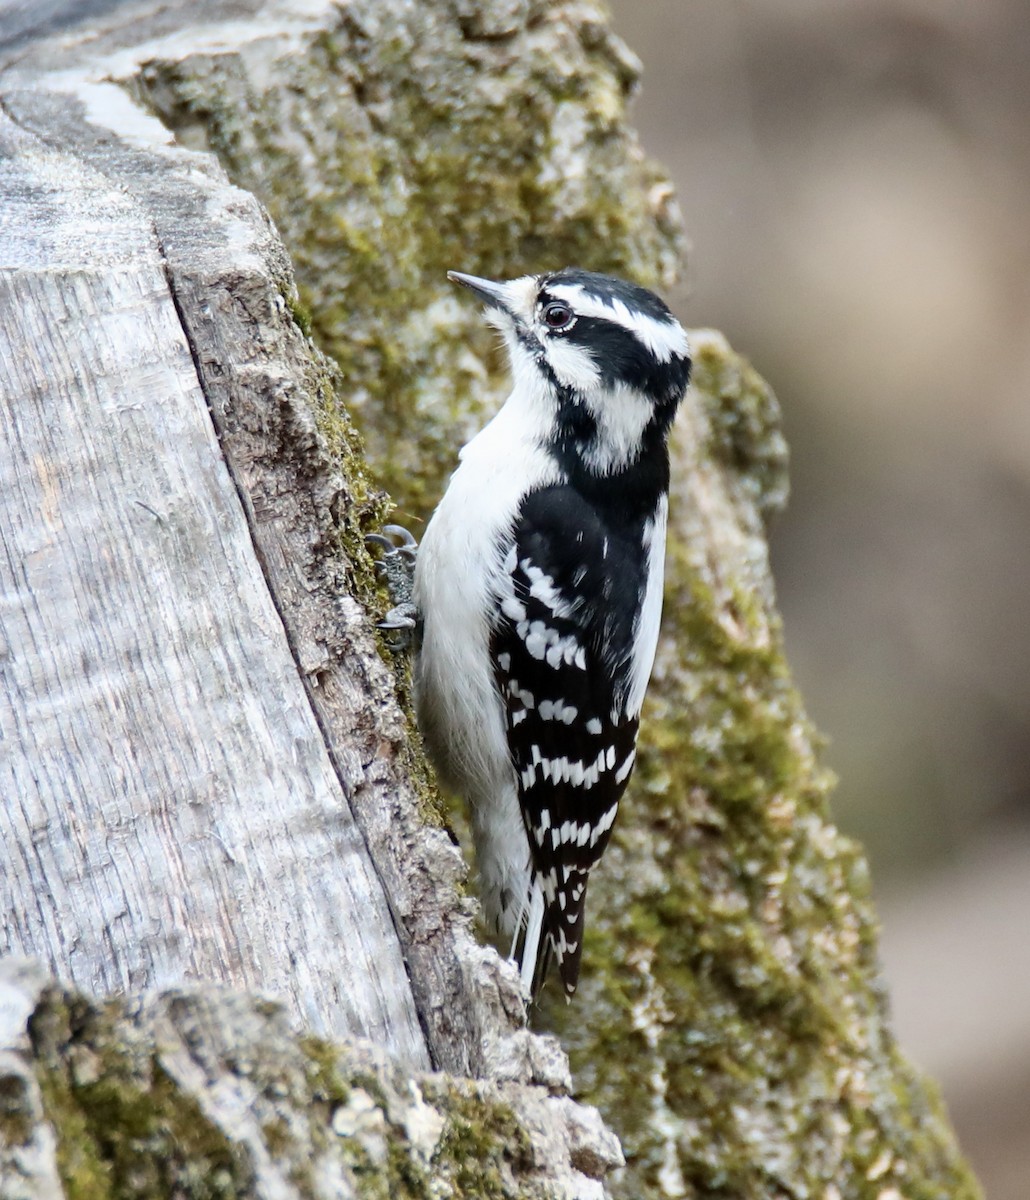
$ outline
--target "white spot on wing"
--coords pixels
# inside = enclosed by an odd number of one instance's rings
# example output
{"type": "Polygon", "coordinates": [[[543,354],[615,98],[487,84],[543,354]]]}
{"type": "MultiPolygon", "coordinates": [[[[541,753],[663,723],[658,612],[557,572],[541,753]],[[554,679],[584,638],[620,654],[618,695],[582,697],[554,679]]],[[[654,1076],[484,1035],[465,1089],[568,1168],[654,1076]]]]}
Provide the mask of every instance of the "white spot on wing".
{"type": "Polygon", "coordinates": [[[524,605],[515,596],[506,596],[501,604],[501,612],[515,622],[524,622],[526,617],[526,610],[524,605]]]}
{"type": "Polygon", "coordinates": [[[566,615],[567,607],[560,593],[549,576],[541,574],[540,578],[533,581],[530,588],[530,595],[539,600],[557,615],[566,615]]]}
{"type": "MultiPolygon", "coordinates": [[[[528,653],[536,660],[543,660],[547,649],[547,643],[543,635],[539,630],[532,628],[525,639],[525,647],[528,653]]],[[[538,622],[533,622],[534,626],[538,625],[538,622]]]]}
{"type": "Polygon", "coordinates": [[[602,835],[610,829],[615,819],[618,809],[618,803],[616,803],[599,818],[591,832],[590,839],[591,846],[595,845],[602,835]]]}
{"type": "Polygon", "coordinates": [[[542,700],[539,705],[538,714],[542,720],[549,721],[553,720],[569,725],[573,722],[578,714],[578,710],[573,706],[566,706],[563,700],[542,700]]]}

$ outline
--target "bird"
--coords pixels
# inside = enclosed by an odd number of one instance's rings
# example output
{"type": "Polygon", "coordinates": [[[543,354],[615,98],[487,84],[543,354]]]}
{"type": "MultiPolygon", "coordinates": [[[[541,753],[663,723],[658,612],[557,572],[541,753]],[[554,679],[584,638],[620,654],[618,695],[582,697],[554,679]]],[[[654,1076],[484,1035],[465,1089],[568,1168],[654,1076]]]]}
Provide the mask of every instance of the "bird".
{"type": "Polygon", "coordinates": [[[567,1000],[579,983],[588,881],[610,838],[621,798],[633,770],[641,709],[653,665],[661,618],[670,472],[667,437],[689,383],[691,366],[687,334],[662,299],[639,284],[574,267],[497,282],[452,270],[447,277],[475,294],[507,348],[513,389],[496,414],[467,444],[416,550],[412,595],[417,633],[412,685],[418,725],[440,779],[467,801],[484,913],[518,965],[522,986],[535,999],[554,961],[567,1000]]]}

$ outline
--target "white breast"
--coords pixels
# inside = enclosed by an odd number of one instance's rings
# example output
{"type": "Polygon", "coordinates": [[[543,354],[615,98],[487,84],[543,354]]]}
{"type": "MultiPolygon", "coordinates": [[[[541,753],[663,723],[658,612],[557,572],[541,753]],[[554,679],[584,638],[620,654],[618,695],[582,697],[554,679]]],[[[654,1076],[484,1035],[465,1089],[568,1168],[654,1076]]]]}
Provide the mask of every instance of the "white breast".
{"type": "Polygon", "coordinates": [[[561,475],[552,458],[528,435],[531,427],[524,407],[540,398],[516,392],[491,422],[462,450],[460,463],[423,536],[416,562],[414,599],[424,621],[421,649],[415,667],[415,698],[420,727],[441,777],[468,800],[475,835],[481,892],[488,914],[504,927],[508,903],[523,904],[528,876],[528,850],[506,738],[502,703],[496,689],[489,650],[490,618],[504,591],[504,561],[513,541],[513,524],[522,499],[529,490],[558,481],[561,475]]]}

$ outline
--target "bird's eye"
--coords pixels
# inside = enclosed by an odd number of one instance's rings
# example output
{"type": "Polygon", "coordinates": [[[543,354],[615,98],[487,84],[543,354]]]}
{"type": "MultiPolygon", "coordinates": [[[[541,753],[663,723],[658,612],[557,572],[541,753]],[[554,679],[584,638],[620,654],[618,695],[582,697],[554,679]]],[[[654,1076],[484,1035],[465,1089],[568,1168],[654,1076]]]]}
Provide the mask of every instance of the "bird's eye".
{"type": "Polygon", "coordinates": [[[550,302],[543,310],[542,316],[545,323],[551,330],[560,330],[568,327],[572,321],[572,312],[568,305],[562,302],[550,302]]]}

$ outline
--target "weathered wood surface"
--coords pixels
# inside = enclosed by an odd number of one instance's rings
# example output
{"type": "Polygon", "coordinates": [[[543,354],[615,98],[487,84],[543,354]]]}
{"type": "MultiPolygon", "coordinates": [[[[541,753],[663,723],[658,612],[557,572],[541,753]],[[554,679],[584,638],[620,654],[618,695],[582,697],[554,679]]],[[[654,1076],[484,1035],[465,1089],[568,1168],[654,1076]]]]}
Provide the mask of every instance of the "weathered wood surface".
{"type": "MultiPolygon", "coordinates": [[[[291,262],[256,199],[230,184],[212,155],[185,150],[115,82],[154,47],[179,54],[263,35],[288,57],[298,28],[339,18],[333,5],[272,5],[249,26],[190,26],[191,5],[110,16],[99,38],[89,29],[42,47],[21,43],[0,78],[3,217],[0,274],[8,320],[1,352],[5,449],[0,524],[4,537],[0,833],[6,853],[0,874],[1,951],[39,955],[58,976],[92,992],[143,990],[203,979],[281,996],[304,1026],[336,1036],[366,1036],[408,1064],[569,1090],[568,1063],[554,1040],[530,1035],[515,972],[471,936],[472,906],[461,898],[462,858],[409,779],[408,729],[355,584],[372,573],[360,538],[377,513],[354,437],[333,397],[333,370],[298,326],[291,262]]],[[[572,1169],[572,1186],[599,1196],[601,1184],[572,1169]]],[[[597,1175],[619,1155],[600,1137],[597,1175]]]]}
{"type": "MultiPolygon", "coordinates": [[[[286,995],[316,1029],[369,1036],[417,1063],[429,1062],[387,901],[349,807],[256,552],[244,508],[220,450],[150,213],[118,184],[0,116],[0,180],[6,226],[0,255],[0,365],[0,493],[3,497],[3,669],[0,680],[3,757],[0,769],[6,860],[2,883],[5,948],[44,957],[59,974],[95,991],[133,990],[210,977],[286,995]]],[[[241,274],[255,250],[241,240],[234,259],[241,274]]]]}
{"type": "MultiPolygon", "coordinates": [[[[153,993],[197,980],[263,991],[286,1001],[295,1023],[338,1037],[371,1039],[405,1073],[432,1065],[455,1073],[437,1085],[458,1102],[459,1159],[494,1156],[518,1194],[598,1197],[621,1151],[594,1111],[571,1102],[567,1061],[554,1040],[530,1035],[515,972],[471,936],[471,906],[460,897],[462,859],[409,780],[408,729],[357,590],[372,573],[360,539],[376,509],[353,436],[332,396],[333,371],[298,326],[290,260],[258,202],[230,183],[212,156],[184,149],[120,87],[156,47],[174,56],[262,37],[288,58],[297,32],[339,20],[334,5],[252,5],[253,24],[189,24],[193,6],[111,9],[100,23],[44,43],[21,38],[0,75],[0,300],[5,316],[0,355],[2,395],[0,757],[0,953],[38,955],[59,977],[92,993],[153,993]],[[468,1088],[467,1075],[497,1080],[484,1106],[468,1088]]],[[[54,1153],[67,1188],[70,1162],[99,1155],[101,1173],[119,1169],[109,1132],[94,1146],[72,1110],[92,1111],[94,1095],[79,1077],[76,1037],[22,1046],[1,1087],[28,1097],[15,1122],[10,1163],[19,1178],[30,1146],[42,1151],[39,1195],[52,1195],[54,1153]]],[[[262,1127],[247,1133],[232,1115],[239,1083],[216,1081],[198,1101],[251,1165],[268,1161],[262,1127]]],[[[129,1110],[151,1103],[154,1081],[96,1063],[106,1097],[129,1110]]],[[[227,1058],[251,1053],[231,1005],[217,1010],[227,1058]]],[[[397,1158],[374,1156],[370,1170],[393,1195],[397,1158]]],[[[253,1185],[253,1195],[282,1195],[285,1167],[253,1185]]],[[[447,1168],[436,1160],[432,1180],[439,1191],[447,1168]]],[[[473,1178],[453,1192],[478,1195],[473,1178]]]]}

